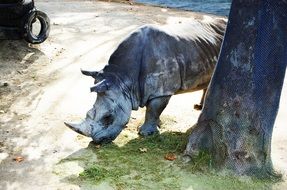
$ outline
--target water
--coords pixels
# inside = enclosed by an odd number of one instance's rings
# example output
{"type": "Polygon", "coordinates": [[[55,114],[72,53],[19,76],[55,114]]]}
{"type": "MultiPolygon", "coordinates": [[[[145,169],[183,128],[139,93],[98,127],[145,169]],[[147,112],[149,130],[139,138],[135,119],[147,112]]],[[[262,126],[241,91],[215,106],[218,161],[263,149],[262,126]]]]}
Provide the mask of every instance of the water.
{"type": "Polygon", "coordinates": [[[158,5],[172,8],[176,8],[186,10],[208,13],[225,16],[228,16],[230,8],[231,2],[231,0],[182,0],[136,0],[136,2],[138,2],[151,5],[158,5]]]}

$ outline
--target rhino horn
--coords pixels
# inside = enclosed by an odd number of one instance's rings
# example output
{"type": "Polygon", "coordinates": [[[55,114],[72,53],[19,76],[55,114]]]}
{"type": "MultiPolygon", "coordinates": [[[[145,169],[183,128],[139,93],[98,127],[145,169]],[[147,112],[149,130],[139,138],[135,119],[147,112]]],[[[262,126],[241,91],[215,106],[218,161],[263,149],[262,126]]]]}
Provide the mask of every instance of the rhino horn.
{"type": "Polygon", "coordinates": [[[74,124],[66,122],[64,122],[65,125],[76,132],[88,137],[91,137],[91,126],[86,124],[85,120],[84,122],[83,122],[79,124],[74,124]]]}
{"type": "Polygon", "coordinates": [[[109,90],[109,89],[111,85],[111,83],[107,80],[105,79],[99,82],[94,86],[90,88],[90,91],[93,92],[101,93],[106,91],[109,90]]]}

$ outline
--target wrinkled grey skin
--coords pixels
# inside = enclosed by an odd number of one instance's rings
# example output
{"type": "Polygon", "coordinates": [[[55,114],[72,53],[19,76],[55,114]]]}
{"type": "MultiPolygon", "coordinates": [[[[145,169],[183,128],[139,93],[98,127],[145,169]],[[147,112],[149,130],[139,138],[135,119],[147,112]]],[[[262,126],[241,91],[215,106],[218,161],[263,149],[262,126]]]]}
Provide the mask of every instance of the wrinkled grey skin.
{"type": "Polygon", "coordinates": [[[64,123],[70,128],[84,135],[91,137],[95,143],[105,143],[110,142],[116,138],[129,121],[131,111],[146,106],[146,115],[144,124],[140,127],[139,134],[145,136],[157,133],[160,115],[168,103],[171,96],[178,93],[191,92],[207,88],[218,56],[226,25],[226,20],[202,16],[202,18],[181,24],[158,26],[150,25],[142,27],[128,36],[118,47],[111,56],[108,63],[101,72],[82,71],[83,75],[92,76],[95,80],[95,86],[91,88],[91,92],[97,92],[97,99],[92,109],[88,112],[85,120],[80,124],[64,123]]]}

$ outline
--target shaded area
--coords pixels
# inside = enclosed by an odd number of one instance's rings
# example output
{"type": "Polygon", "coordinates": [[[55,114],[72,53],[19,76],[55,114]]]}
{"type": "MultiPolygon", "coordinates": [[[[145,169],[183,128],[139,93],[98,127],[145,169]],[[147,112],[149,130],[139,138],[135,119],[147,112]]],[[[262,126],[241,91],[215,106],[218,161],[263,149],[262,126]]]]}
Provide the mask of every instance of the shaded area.
{"type": "Polygon", "coordinates": [[[102,185],[107,188],[106,184],[110,184],[112,188],[117,189],[204,189],[271,189],[273,184],[272,181],[260,181],[245,177],[237,178],[232,176],[227,173],[222,173],[218,174],[210,168],[210,159],[209,155],[203,152],[190,163],[185,163],[181,153],[183,152],[187,138],[186,133],[174,132],[165,132],[160,135],[156,135],[146,138],[138,138],[130,140],[128,136],[121,136],[121,141],[114,144],[109,144],[99,147],[92,143],[86,148],[80,150],[60,161],[55,170],[58,175],[61,175],[61,165],[71,166],[76,163],[85,169],[79,175],[75,174],[67,177],[63,180],[74,184],[78,184],[84,189],[90,186],[97,185],[102,185]],[[166,160],[165,157],[167,153],[175,155],[177,159],[173,161],[166,160]],[[122,146],[119,146],[123,141],[127,143],[122,146]]]}
{"type": "Polygon", "coordinates": [[[0,43],[0,70],[1,74],[0,79],[0,99],[2,100],[0,104],[0,108],[3,112],[7,112],[9,108],[17,96],[21,94],[28,95],[29,93],[30,86],[40,84],[36,80],[36,75],[34,67],[31,70],[30,66],[37,62],[40,59],[42,63],[48,61],[47,57],[37,47],[34,47],[21,40],[14,41],[6,40],[2,40],[0,43]]]}
{"type": "Polygon", "coordinates": [[[17,189],[19,188],[18,184],[10,178],[7,180],[6,176],[15,176],[28,173],[32,173],[40,167],[39,171],[44,168],[43,163],[40,159],[29,158],[28,154],[30,153],[29,148],[25,150],[25,145],[29,144],[32,148],[37,147],[37,139],[41,138],[42,134],[28,127],[28,119],[38,103],[43,92],[42,88],[47,80],[38,75],[38,71],[39,67],[43,67],[49,63],[49,58],[41,50],[40,46],[33,46],[21,40],[9,41],[11,40],[2,40],[0,43],[0,70],[1,74],[0,79],[0,159],[0,186],[4,189],[12,188],[17,189]],[[17,108],[12,108],[15,103],[20,103],[21,106],[17,108]],[[32,131],[33,136],[29,135],[32,131]],[[20,158],[20,161],[19,161],[15,158],[20,158]],[[32,169],[31,165],[35,166],[32,169]]]}

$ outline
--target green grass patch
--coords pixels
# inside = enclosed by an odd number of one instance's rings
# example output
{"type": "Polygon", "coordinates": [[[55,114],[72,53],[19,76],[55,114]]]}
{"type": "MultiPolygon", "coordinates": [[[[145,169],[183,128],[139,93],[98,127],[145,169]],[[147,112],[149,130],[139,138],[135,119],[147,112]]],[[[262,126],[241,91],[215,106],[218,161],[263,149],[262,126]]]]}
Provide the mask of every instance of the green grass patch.
{"type": "MultiPolygon", "coordinates": [[[[188,163],[184,163],[181,157],[183,151],[184,151],[187,140],[186,134],[175,132],[166,132],[160,135],[156,135],[146,138],[138,138],[130,140],[126,138],[121,138],[129,141],[121,147],[116,144],[106,144],[97,150],[91,142],[89,149],[97,155],[98,161],[88,167],[79,175],[79,179],[83,182],[91,183],[97,185],[103,182],[108,182],[116,189],[201,189],[264,189],[269,188],[269,182],[258,181],[254,181],[249,178],[238,178],[223,174],[217,174],[211,171],[211,156],[206,152],[200,152],[198,156],[188,163]],[[176,155],[177,159],[173,161],[164,160],[167,153],[172,153],[176,155]],[[143,152],[139,150],[147,150],[143,152]]],[[[122,142],[117,142],[121,144],[122,142]]]]}
{"type": "Polygon", "coordinates": [[[98,157],[98,161],[94,166],[87,168],[79,175],[82,180],[92,181],[97,184],[105,180],[112,182],[121,187],[128,187],[149,188],[154,187],[159,185],[167,188],[172,187],[176,188],[180,186],[176,181],[177,177],[173,171],[174,170],[179,170],[179,163],[181,163],[179,158],[185,147],[186,137],[183,133],[166,133],[161,135],[155,135],[151,137],[134,139],[125,144],[124,146],[120,147],[114,144],[109,144],[105,145],[99,149],[92,148],[96,153],[98,157]],[[168,153],[172,153],[176,155],[178,159],[174,161],[165,160],[165,155],[168,153]],[[140,149],[147,150],[142,152],[140,149]],[[170,181],[173,181],[171,186],[170,181]]]}
{"type": "MultiPolygon", "coordinates": [[[[226,173],[217,173],[211,169],[211,156],[206,152],[200,152],[199,155],[190,162],[184,163],[182,158],[182,154],[185,148],[187,140],[187,135],[179,132],[165,132],[161,134],[145,138],[139,138],[131,139],[130,135],[124,132],[114,143],[104,145],[97,149],[92,142],[86,149],[83,149],[58,163],[61,164],[68,162],[76,162],[85,169],[78,176],[72,175],[66,178],[69,182],[74,183],[83,187],[86,185],[95,188],[104,184],[108,183],[115,189],[164,189],[168,190],[181,189],[196,189],[215,190],[219,189],[223,190],[236,189],[240,190],[253,189],[270,189],[273,184],[269,181],[254,180],[248,177],[234,177],[226,173]],[[169,161],[165,159],[165,155],[169,153],[174,154],[177,159],[173,161],[169,161]]],[[[133,133],[131,136],[135,136],[133,133]]]]}

